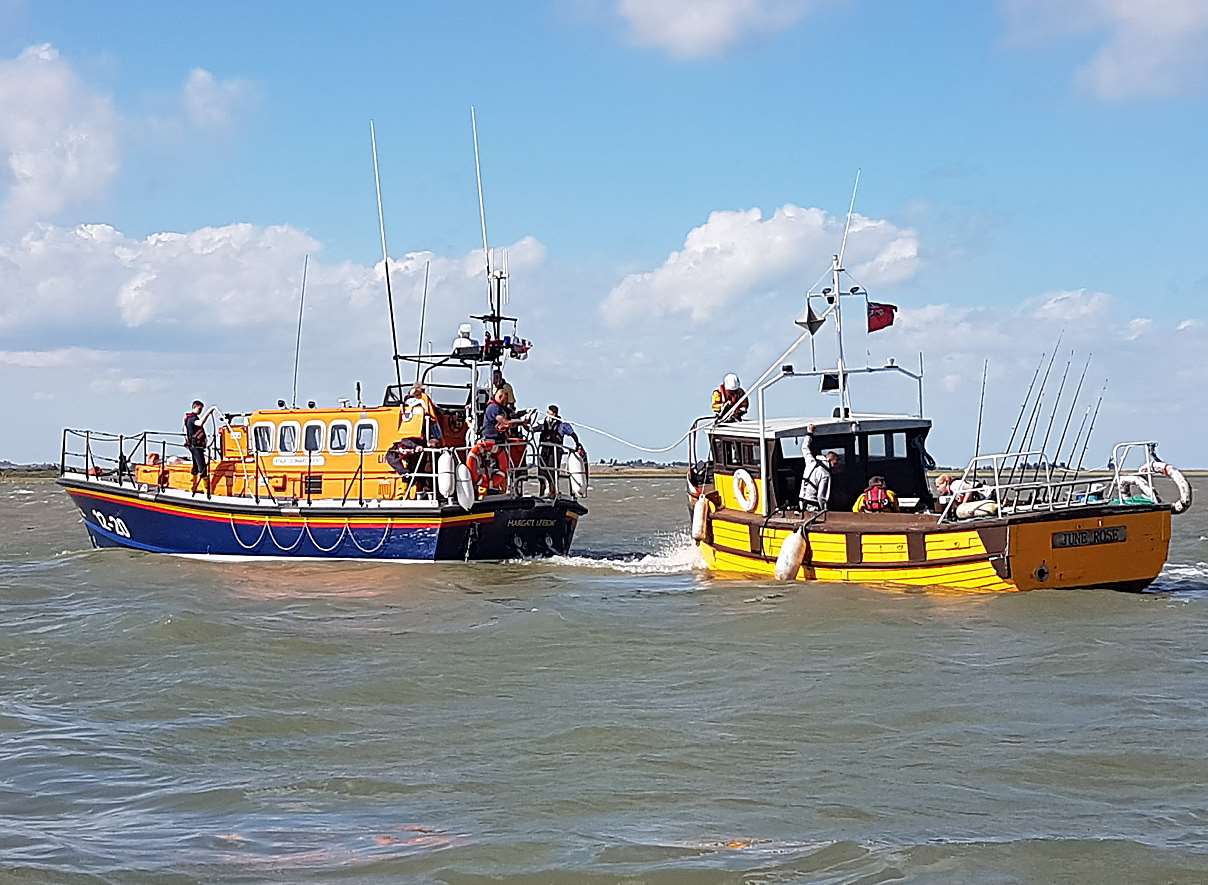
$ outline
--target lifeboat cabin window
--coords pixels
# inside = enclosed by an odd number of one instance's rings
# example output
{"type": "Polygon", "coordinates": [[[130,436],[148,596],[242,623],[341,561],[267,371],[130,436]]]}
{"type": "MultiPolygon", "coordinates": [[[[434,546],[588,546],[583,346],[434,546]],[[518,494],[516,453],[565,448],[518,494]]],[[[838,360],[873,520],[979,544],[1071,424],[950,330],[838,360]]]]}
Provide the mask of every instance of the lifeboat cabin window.
{"type": "Polygon", "coordinates": [[[254,448],[257,453],[266,453],[271,451],[273,442],[274,432],[274,425],[270,423],[259,423],[253,426],[253,434],[254,448]]]}
{"type": "Polygon", "coordinates": [[[306,423],[303,433],[303,447],[306,452],[317,452],[322,449],[324,436],[324,423],[317,421],[306,423]]]}
{"type": "Polygon", "coordinates": [[[345,420],[333,421],[329,428],[328,451],[335,453],[343,453],[348,451],[349,447],[349,440],[351,433],[351,423],[345,420]]]}
{"type": "Polygon", "coordinates": [[[374,451],[376,442],[377,432],[377,424],[373,421],[362,421],[357,423],[355,437],[355,446],[357,451],[362,452],[369,452],[374,451]]]}
{"type": "Polygon", "coordinates": [[[298,447],[299,427],[298,422],[285,422],[280,425],[278,433],[278,450],[283,453],[292,453],[296,452],[298,447]]]}

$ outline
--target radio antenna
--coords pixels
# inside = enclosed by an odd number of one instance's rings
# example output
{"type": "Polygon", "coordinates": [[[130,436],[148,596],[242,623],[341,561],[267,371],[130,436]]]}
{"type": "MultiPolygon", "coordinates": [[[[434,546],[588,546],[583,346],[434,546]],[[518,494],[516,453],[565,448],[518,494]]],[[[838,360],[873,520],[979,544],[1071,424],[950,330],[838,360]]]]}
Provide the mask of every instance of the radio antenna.
{"type": "Polygon", "coordinates": [[[304,302],[308,267],[308,252],[304,257],[304,264],[302,276],[296,341],[291,400],[291,407],[297,408],[297,389],[301,333],[302,327],[304,302]]]}
{"type": "Polygon", "coordinates": [[[476,124],[476,108],[471,104],[471,113],[472,133],[478,201],[479,205],[481,233],[484,257],[484,265],[488,290],[488,297],[490,297],[490,291],[491,255],[489,246],[482,179],[481,173],[479,148],[476,124]]]}
{"type": "Polygon", "coordinates": [[[374,124],[371,119],[370,124],[374,175],[385,281],[388,303],[390,325],[392,340],[392,358],[400,397],[402,393],[401,370],[391,284],[389,261],[380,182],[378,156],[374,124]]]}
{"type": "MultiPolygon", "coordinates": [[[[861,171],[858,167],[855,179],[852,194],[846,219],[839,257],[839,261],[840,267],[842,267],[851,221],[854,211],[854,205],[856,200],[861,171]]],[[[836,295],[838,298],[839,293],[836,289],[836,295]]]]}
{"type": "MultiPolygon", "coordinates": [[[[423,344],[426,316],[426,306],[428,294],[428,288],[430,264],[430,259],[425,265],[425,270],[419,329],[419,335],[417,349],[417,354],[422,357],[423,349],[423,344]]],[[[416,364],[416,384],[420,384],[421,376],[422,361],[417,359],[416,364]]]]}

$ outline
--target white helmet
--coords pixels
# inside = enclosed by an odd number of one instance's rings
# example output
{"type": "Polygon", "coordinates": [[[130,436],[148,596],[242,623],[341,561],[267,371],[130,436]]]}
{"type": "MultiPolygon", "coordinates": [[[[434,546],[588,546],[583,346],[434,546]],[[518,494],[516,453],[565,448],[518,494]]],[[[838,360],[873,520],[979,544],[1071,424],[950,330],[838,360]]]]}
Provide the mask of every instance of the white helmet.
{"type": "Polygon", "coordinates": [[[729,391],[734,391],[738,389],[740,385],[739,377],[734,373],[727,373],[723,379],[723,387],[729,391]]]}

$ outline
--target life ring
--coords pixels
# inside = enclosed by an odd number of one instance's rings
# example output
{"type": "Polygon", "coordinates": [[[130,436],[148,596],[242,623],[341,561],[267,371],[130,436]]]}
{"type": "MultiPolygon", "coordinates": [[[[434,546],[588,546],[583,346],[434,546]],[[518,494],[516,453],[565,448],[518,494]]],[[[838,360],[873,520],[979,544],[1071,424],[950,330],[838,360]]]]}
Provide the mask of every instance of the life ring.
{"type": "Polygon", "coordinates": [[[1173,513],[1180,514],[1186,511],[1190,508],[1193,498],[1192,487],[1180,470],[1165,462],[1154,460],[1149,467],[1153,472],[1166,477],[1174,483],[1179,493],[1179,500],[1172,505],[1173,513]]]}
{"type": "Polygon", "coordinates": [[[749,513],[755,511],[758,501],[758,488],[752,476],[747,470],[740,468],[732,475],[732,489],[735,498],[744,511],[749,513]]]}

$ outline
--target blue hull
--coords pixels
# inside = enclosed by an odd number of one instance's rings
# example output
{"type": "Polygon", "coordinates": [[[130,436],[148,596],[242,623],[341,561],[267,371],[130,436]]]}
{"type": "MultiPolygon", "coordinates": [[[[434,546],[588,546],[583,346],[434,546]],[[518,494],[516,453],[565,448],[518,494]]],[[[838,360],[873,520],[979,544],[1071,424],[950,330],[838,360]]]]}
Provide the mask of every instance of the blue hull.
{"type": "Polygon", "coordinates": [[[361,507],[354,508],[257,506],[162,495],[141,495],[134,489],[64,479],[60,481],[79,508],[94,546],[119,547],[157,553],[221,556],[427,561],[499,560],[513,557],[563,554],[569,551],[578,517],[587,511],[575,501],[524,498],[481,501],[469,514],[454,506],[402,512],[361,507]]]}

